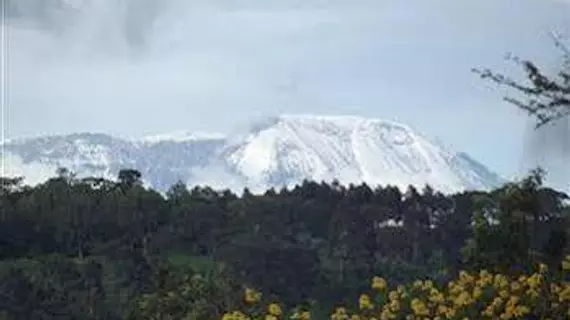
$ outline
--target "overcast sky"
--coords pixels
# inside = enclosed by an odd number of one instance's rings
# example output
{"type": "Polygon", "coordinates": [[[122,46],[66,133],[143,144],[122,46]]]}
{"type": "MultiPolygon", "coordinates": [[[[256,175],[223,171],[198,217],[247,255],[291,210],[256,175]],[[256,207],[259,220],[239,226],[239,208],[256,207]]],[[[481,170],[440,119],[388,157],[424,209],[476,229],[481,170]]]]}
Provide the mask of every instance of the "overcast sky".
{"type": "Polygon", "coordinates": [[[400,121],[472,155],[507,178],[521,170],[526,116],[500,100],[504,93],[470,72],[471,67],[487,67],[517,75],[518,70],[503,60],[508,51],[533,60],[553,71],[562,62],[549,37],[550,30],[570,35],[570,2],[562,0],[461,0],[349,0],[277,0],[203,0],[8,0],[9,71],[8,136],[94,131],[129,136],[181,130],[226,132],[253,119],[284,113],[354,114],[400,121]],[[75,4],[75,9],[56,2],[75,4]]]}

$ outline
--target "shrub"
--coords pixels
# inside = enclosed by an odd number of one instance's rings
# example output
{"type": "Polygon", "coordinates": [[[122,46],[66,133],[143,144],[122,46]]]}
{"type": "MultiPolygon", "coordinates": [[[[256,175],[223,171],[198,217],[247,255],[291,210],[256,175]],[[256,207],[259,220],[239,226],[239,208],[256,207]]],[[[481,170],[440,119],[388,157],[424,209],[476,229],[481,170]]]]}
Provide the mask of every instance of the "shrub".
{"type": "MultiPolygon", "coordinates": [[[[391,288],[385,279],[377,276],[372,279],[370,292],[361,294],[355,307],[351,309],[344,306],[337,307],[330,316],[330,320],[438,319],[570,319],[570,256],[567,256],[559,269],[550,271],[546,265],[540,263],[533,274],[508,275],[481,270],[477,273],[462,271],[452,280],[441,286],[430,280],[418,280],[408,285],[391,288]]],[[[244,301],[245,310],[226,313],[222,320],[254,320],[311,319],[311,310],[297,307],[286,312],[276,301],[263,301],[261,293],[247,288],[244,301]]]]}

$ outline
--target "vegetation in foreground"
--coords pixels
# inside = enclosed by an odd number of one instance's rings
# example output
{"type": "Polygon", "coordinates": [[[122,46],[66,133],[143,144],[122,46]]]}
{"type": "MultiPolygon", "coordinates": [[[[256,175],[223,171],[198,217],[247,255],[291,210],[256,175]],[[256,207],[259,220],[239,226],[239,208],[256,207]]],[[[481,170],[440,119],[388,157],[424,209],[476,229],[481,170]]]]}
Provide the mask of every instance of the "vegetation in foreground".
{"type": "MultiPolygon", "coordinates": [[[[306,181],[292,190],[268,191],[262,195],[253,195],[246,191],[239,197],[228,191],[215,191],[207,187],[188,190],[181,184],[174,185],[165,196],[142,186],[140,174],[134,170],[122,170],[116,181],[76,177],[68,171],[61,169],[57,176],[37,186],[24,186],[19,179],[3,178],[0,198],[0,319],[221,319],[227,311],[241,309],[243,288],[254,288],[262,292],[265,301],[280,301],[281,307],[297,305],[311,310],[313,319],[328,319],[330,310],[339,305],[351,306],[352,299],[368,288],[371,275],[380,275],[393,287],[412,283],[417,279],[430,279],[448,304],[451,292],[442,289],[463,269],[473,274],[482,269],[511,278],[533,272],[529,268],[543,262],[553,273],[540,274],[542,283],[555,285],[566,293],[567,282],[555,274],[568,252],[570,221],[566,195],[542,185],[542,173],[537,171],[521,181],[508,184],[490,192],[473,191],[446,196],[427,187],[420,192],[411,186],[404,192],[390,186],[371,189],[367,184],[344,186],[306,181]]],[[[410,297],[432,308],[426,295],[406,285],[406,300],[398,300],[403,311],[412,307],[410,297]]],[[[370,296],[371,302],[379,309],[387,296],[370,296]]],[[[485,291],[486,300],[495,294],[485,291]]],[[[527,307],[526,296],[520,295],[527,307]]]]}
{"type": "MultiPolygon", "coordinates": [[[[521,273],[518,277],[482,270],[477,273],[460,271],[458,277],[440,286],[431,280],[417,280],[406,286],[390,287],[385,279],[377,276],[373,278],[368,292],[360,295],[356,304],[351,309],[343,306],[336,307],[330,316],[330,320],[367,320],[414,319],[570,319],[570,255],[565,258],[558,270],[551,273],[546,265],[539,264],[536,271],[529,275],[521,273]]],[[[298,307],[286,312],[278,302],[269,302],[265,308],[261,302],[262,294],[250,288],[245,290],[243,310],[230,312],[223,315],[222,320],[267,320],[290,319],[310,320],[313,316],[310,307],[298,307]]]]}
{"type": "MultiPolygon", "coordinates": [[[[140,172],[128,169],[121,170],[116,181],[94,178],[78,178],[63,168],[57,176],[37,186],[24,186],[21,178],[0,178],[0,319],[241,319],[248,318],[273,320],[293,316],[302,319],[383,319],[568,319],[569,286],[568,271],[569,266],[570,212],[567,195],[542,185],[543,174],[539,171],[520,181],[508,184],[490,192],[472,191],[446,196],[427,186],[420,192],[413,187],[403,190],[390,186],[372,188],[366,184],[345,186],[306,181],[292,190],[268,190],[264,195],[253,195],[247,191],[240,197],[227,190],[218,192],[207,187],[197,187],[190,191],[181,183],[174,185],[165,196],[142,186],[140,172]],[[372,280],[372,291],[360,295],[356,306],[350,298],[370,289],[369,275],[382,275],[372,280]],[[299,306],[286,312],[286,306],[299,306]],[[245,289],[246,300],[240,299],[245,289]]],[[[570,51],[557,40],[566,62],[556,78],[548,78],[532,62],[515,59],[523,67],[529,82],[523,85],[490,70],[476,71],[484,78],[522,93],[528,100],[506,99],[535,118],[539,128],[570,115],[570,51]]]]}

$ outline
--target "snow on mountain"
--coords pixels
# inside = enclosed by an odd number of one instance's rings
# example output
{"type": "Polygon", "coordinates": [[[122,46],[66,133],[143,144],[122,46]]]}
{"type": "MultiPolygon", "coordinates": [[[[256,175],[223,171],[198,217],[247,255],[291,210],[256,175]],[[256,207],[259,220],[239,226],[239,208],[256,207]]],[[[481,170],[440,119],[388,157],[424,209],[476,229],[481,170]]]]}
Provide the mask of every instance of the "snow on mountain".
{"type": "Polygon", "coordinates": [[[225,135],[217,133],[198,132],[182,131],[177,131],[175,132],[148,136],[142,137],[141,141],[146,143],[153,144],[170,141],[173,142],[182,142],[202,140],[221,140],[225,139],[225,135]]]}
{"type": "Polygon", "coordinates": [[[247,179],[247,184],[259,188],[269,185],[292,185],[308,177],[315,180],[331,181],[336,179],[343,183],[366,182],[370,184],[391,184],[403,188],[409,185],[421,186],[428,184],[441,191],[448,192],[466,189],[484,189],[492,187],[500,183],[501,179],[478,163],[465,155],[453,152],[415,132],[405,125],[382,120],[351,116],[327,116],[285,115],[275,119],[264,127],[258,128],[240,143],[229,147],[224,154],[229,166],[236,172],[247,179]]]}
{"type": "Polygon", "coordinates": [[[194,168],[207,165],[212,155],[223,143],[217,140],[207,140],[193,139],[189,141],[166,140],[156,141],[150,144],[143,141],[130,141],[103,134],[80,133],[76,134],[45,137],[8,142],[5,146],[6,156],[4,154],[6,175],[21,175],[26,177],[26,182],[35,183],[41,176],[43,180],[53,176],[57,167],[66,167],[82,176],[100,176],[113,179],[121,168],[134,168],[142,172],[145,183],[164,191],[173,183],[179,180],[186,181],[194,168]]]}
{"type": "Polygon", "coordinates": [[[422,188],[426,183],[443,192],[453,192],[468,189],[489,189],[501,183],[501,178],[464,153],[457,153],[421,135],[405,125],[382,120],[353,116],[282,115],[252,126],[248,133],[227,139],[218,134],[180,132],[143,138],[137,141],[129,141],[102,134],[87,133],[9,141],[5,145],[6,154],[2,155],[6,169],[5,175],[24,175],[31,184],[53,176],[55,168],[63,166],[77,172],[80,176],[91,175],[112,178],[122,168],[134,168],[140,170],[147,183],[163,191],[179,179],[191,185],[206,184],[219,188],[230,188],[238,191],[245,187],[260,192],[270,187],[292,186],[306,179],[321,181],[339,180],[343,184],[366,182],[372,185],[389,184],[404,188],[411,184],[422,188]]]}

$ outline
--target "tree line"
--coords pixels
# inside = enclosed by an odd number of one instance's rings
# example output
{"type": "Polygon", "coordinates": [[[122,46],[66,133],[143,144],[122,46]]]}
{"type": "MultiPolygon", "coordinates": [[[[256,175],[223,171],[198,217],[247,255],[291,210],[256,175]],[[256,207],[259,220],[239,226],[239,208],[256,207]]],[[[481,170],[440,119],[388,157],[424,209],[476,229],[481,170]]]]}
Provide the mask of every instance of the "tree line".
{"type": "Polygon", "coordinates": [[[81,178],[63,168],[53,178],[34,186],[25,185],[22,178],[2,178],[0,192],[0,313],[6,319],[53,319],[62,318],[101,319],[170,319],[164,315],[174,315],[172,319],[212,319],[235,307],[244,287],[255,288],[290,305],[318,303],[323,311],[368,287],[369,275],[380,274],[392,283],[405,283],[417,278],[429,278],[443,283],[460,270],[485,268],[506,273],[525,272],[536,260],[558,266],[569,249],[570,220],[566,194],[543,186],[543,172],[534,170],[527,178],[488,192],[470,191],[445,195],[427,186],[419,190],[411,185],[404,191],[392,186],[372,187],[364,183],[359,185],[305,181],[291,189],[268,190],[263,194],[252,194],[246,189],[240,197],[229,190],[215,190],[206,186],[189,189],[182,183],[175,184],[164,194],[143,186],[140,172],[132,169],[121,170],[114,181],[95,177],[81,178]]]}
{"type": "MultiPolygon", "coordinates": [[[[61,168],[53,178],[35,186],[23,185],[23,178],[0,177],[0,319],[217,319],[229,310],[238,310],[244,288],[255,288],[263,292],[266,299],[275,299],[291,306],[309,306],[316,311],[315,319],[328,318],[332,305],[349,304],[345,297],[352,297],[368,287],[370,275],[380,275],[393,284],[407,283],[415,279],[426,279],[443,284],[456,276],[459,270],[488,270],[503,275],[527,274],[537,262],[545,262],[548,268],[556,270],[570,250],[570,209],[567,194],[543,186],[544,171],[534,170],[525,178],[490,191],[470,191],[445,195],[428,186],[419,190],[411,185],[405,191],[392,186],[373,187],[366,184],[343,186],[338,183],[306,181],[292,189],[270,190],[260,195],[251,194],[246,188],[240,197],[228,190],[215,190],[206,186],[189,189],[182,183],[174,184],[165,195],[143,186],[140,172],[132,169],[121,170],[114,181],[94,177],[80,178],[68,170],[61,168]]],[[[517,58],[511,59],[521,66],[528,81],[522,83],[488,69],[474,69],[481,77],[522,94],[526,99],[507,97],[506,101],[525,111],[536,120],[537,129],[570,116],[570,50],[556,37],[555,44],[562,51],[563,65],[554,77],[546,76],[534,62],[517,58]]]]}

